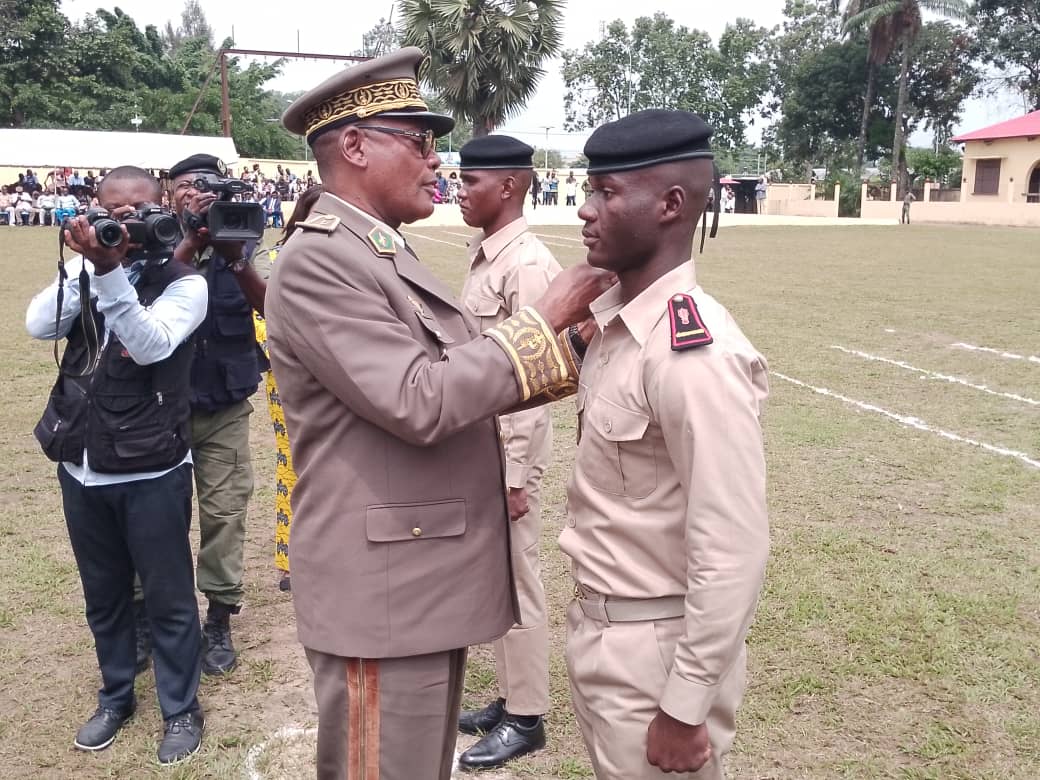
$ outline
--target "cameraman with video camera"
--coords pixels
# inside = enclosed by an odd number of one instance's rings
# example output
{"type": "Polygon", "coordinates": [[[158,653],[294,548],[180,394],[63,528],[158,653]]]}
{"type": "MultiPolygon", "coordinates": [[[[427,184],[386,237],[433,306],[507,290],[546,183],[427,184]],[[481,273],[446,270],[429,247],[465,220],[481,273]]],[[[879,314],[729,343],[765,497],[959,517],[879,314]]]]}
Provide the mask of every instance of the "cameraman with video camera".
{"type": "MultiPolygon", "coordinates": [[[[259,204],[231,202],[231,197],[248,183],[228,178],[224,163],[212,155],[198,154],[177,163],[168,171],[173,187],[173,203],[184,232],[173,257],[203,275],[209,292],[209,305],[196,336],[196,351],[191,367],[191,437],[199,511],[200,545],[197,564],[197,587],[209,600],[203,632],[203,672],[211,676],[229,673],[237,664],[231,637],[230,616],[239,612],[243,595],[243,560],[247,506],[253,490],[249,437],[249,417],[253,410],[248,398],[256,393],[266,362],[256,343],[252,309],[263,313],[266,284],[249,261],[263,233],[264,215],[259,204]]],[[[138,623],[139,659],[147,663],[147,619],[138,623]]]]}
{"type": "Polygon", "coordinates": [[[158,755],[160,764],[177,763],[200,749],[204,721],[197,697],[201,662],[201,639],[189,539],[191,512],[190,393],[189,372],[193,347],[192,334],[205,317],[208,292],[203,278],[171,258],[178,227],[172,214],[155,205],[160,199],[159,182],[139,167],[114,168],[98,193],[102,208],[68,220],[62,225],[62,242],[80,255],[60,263],[58,280],[31,300],[25,326],[35,339],[68,341],[47,406],[34,432],[46,455],[58,465],[65,518],[84,593],[87,621],[93,635],[102,679],[96,712],[79,730],[73,743],[79,750],[98,751],[108,747],[135,709],[135,627],[131,595],[134,572],[139,573],[154,639],[156,690],[165,724],[158,755]]]}

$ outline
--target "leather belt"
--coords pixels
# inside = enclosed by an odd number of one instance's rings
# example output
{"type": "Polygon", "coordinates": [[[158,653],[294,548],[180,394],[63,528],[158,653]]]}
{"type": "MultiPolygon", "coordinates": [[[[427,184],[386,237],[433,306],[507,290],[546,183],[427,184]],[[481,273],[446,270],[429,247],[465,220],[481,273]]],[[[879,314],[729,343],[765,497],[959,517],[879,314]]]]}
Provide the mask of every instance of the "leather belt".
{"type": "Polygon", "coordinates": [[[604,623],[619,622],[635,622],[661,620],[681,617],[685,615],[685,598],[681,596],[671,596],[643,599],[619,598],[597,593],[577,583],[574,588],[574,596],[583,612],[590,618],[604,623]]]}

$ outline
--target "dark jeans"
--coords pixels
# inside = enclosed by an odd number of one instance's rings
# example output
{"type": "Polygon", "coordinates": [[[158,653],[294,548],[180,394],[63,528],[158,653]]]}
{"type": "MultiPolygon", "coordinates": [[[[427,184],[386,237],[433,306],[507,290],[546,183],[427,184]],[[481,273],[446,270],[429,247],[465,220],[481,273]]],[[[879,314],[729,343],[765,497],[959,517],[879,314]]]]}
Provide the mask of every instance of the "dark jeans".
{"type": "Polygon", "coordinates": [[[135,569],[140,575],[151,630],[157,695],[164,720],[199,708],[197,694],[201,671],[201,632],[194,588],[194,564],[189,542],[192,490],[192,466],[186,463],[161,477],[112,485],[84,487],[59,464],[58,471],[68,532],[84,590],[87,622],[93,634],[102,680],[98,704],[124,712],[133,704],[136,655],[132,594],[135,569]]]}

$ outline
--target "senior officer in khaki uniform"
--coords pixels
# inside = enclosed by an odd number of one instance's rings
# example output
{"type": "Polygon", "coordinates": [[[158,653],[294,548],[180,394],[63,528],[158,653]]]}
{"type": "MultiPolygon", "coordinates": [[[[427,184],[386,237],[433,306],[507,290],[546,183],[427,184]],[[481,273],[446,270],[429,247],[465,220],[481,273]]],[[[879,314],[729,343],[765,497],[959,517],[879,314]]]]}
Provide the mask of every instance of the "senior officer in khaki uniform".
{"type": "Polygon", "coordinates": [[[446,286],[422,265],[397,228],[432,214],[438,158],[433,149],[435,135],[449,132],[454,120],[428,112],[415,81],[422,53],[413,47],[350,68],[302,96],[287,109],[282,122],[291,131],[307,135],[326,190],[284,247],[271,277],[266,303],[270,353],[285,412],[298,479],[293,493],[294,529],[290,555],[298,632],[314,674],[319,718],[317,773],[322,780],[446,780],[451,773],[467,646],[499,638],[516,622],[501,449],[494,414],[573,391],[576,369],[557,332],[588,314],[588,302],[607,288],[606,273],[584,266],[564,272],[537,302],[481,336],[446,286]]]}
{"type": "MultiPolygon", "coordinates": [[[[540,483],[551,457],[552,429],[549,408],[542,407],[499,417],[505,453],[512,563],[520,610],[520,620],[494,647],[500,697],[482,710],[465,712],[459,719],[459,730],[469,734],[480,734],[482,739],[459,756],[459,764],[466,769],[491,769],[546,745],[542,717],[549,709],[549,641],[545,594],[541,579],[539,555],[541,528],[540,483]]],[[[529,231],[522,211],[533,173],[533,148],[509,136],[493,135],[471,140],[460,149],[460,209],[465,223],[482,231],[469,242],[469,269],[460,298],[465,309],[479,319],[481,331],[491,328],[540,298],[561,269],[549,249],[529,231]]]]}
{"type": "Polygon", "coordinates": [[[709,145],[710,129],[696,114],[651,109],[599,127],[586,144],[592,193],[579,211],[590,265],[616,272],[619,282],[590,306],[598,329],[584,358],[577,400],[581,436],[568,492],[567,523],[559,545],[571,559],[577,595],[568,612],[567,661],[577,716],[598,780],[649,780],[673,772],[698,780],[723,777],[722,759],[731,746],[745,682],[745,637],[756,606],[768,552],[764,451],[759,419],[768,390],[766,364],[724,307],[697,286],[691,244],[714,177],[709,145]]]}

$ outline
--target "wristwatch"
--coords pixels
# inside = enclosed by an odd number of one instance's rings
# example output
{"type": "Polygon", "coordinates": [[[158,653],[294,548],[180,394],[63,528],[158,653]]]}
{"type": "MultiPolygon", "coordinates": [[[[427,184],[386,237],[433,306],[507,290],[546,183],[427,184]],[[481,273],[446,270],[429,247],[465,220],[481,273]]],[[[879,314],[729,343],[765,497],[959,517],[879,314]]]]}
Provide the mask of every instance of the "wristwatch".
{"type": "Polygon", "coordinates": [[[585,354],[588,346],[582,338],[577,324],[569,326],[567,333],[571,345],[579,359],[584,359],[585,354]]]}
{"type": "Polygon", "coordinates": [[[250,264],[248,258],[243,257],[226,264],[226,267],[234,274],[239,274],[245,270],[250,264]]]}

